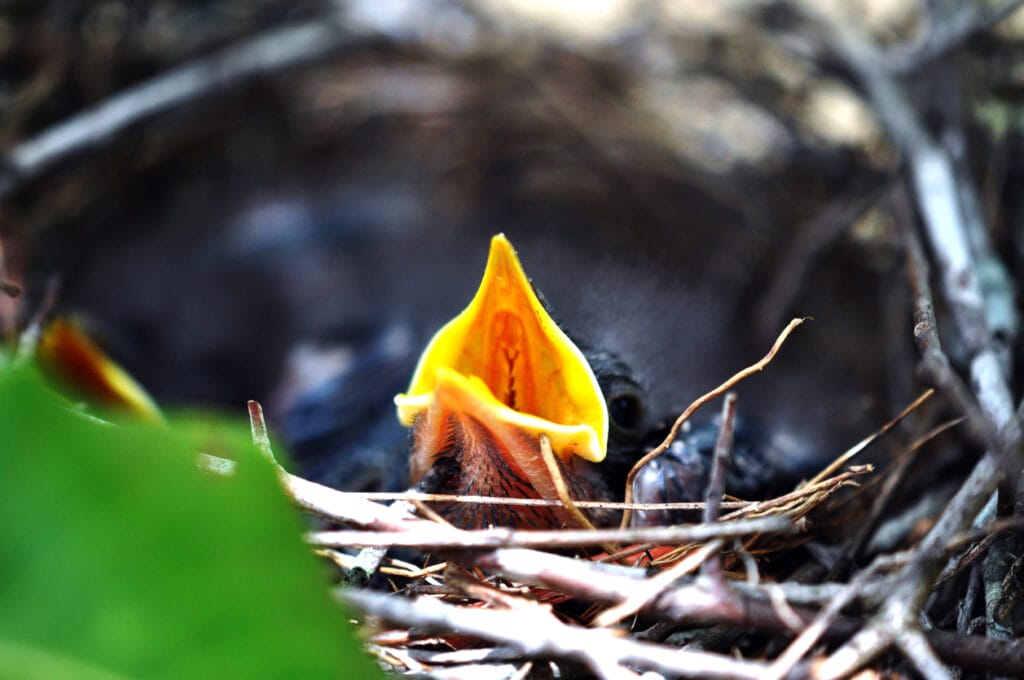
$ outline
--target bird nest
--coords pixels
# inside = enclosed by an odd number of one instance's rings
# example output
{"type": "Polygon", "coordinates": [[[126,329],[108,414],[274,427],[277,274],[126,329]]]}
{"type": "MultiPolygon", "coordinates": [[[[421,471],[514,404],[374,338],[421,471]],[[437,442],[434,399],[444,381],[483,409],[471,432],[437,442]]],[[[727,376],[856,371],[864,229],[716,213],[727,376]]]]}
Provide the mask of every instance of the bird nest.
{"type": "MultiPolygon", "coordinates": [[[[341,492],[280,471],[282,483],[296,505],[335,526],[306,536],[315,553],[338,566],[342,584],[335,595],[361,615],[367,646],[385,668],[404,675],[444,678],[541,677],[632,677],[644,670],[666,677],[832,677],[868,660],[859,640],[889,636],[923,664],[934,658],[966,668],[1020,671],[1016,645],[918,627],[917,622],[891,619],[891,608],[910,605],[901,599],[922,588],[925,565],[960,553],[934,576],[936,589],[965,570],[999,534],[1015,526],[1006,520],[929,545],[936,528],[909,549],[879,553],[877,544],[888,523],[929,522],[917,508],[888,521],[884,515],[919,449],[964,421],[957,417],[916,438],[882,474],[854,458],[928,401],[935,392],[929,389],[889,422],[789,492],[768,500],[746,501],[722,495],[735,415],[735,395],[727,393],[705,502],[649,504],[570,501],[575,506],[623,512],[622,527],[543,530],[457,529],[429,507],[430,502],[547,506],[559,501],[451,496],[411,492],[395,494],[341,492]],[[703,520],[670,526],[629,527],[629,513],[642,510],[692,511],[703,520]],[[872,538],[876,558],[865,568],[855,571],[872,538]],[[838,546],[833,539],[837,532],[848,537],[838,546]]],[[[767,365],[799,320],[793,321],[764,358],[697,400],[679,417],[664,443],[638,462],[636,469],[663,452],[685,420],[703,405],[767,365]]],[[[267,456],[273,458],[260,406],[249,404],[255,439],[267,456]]]]}

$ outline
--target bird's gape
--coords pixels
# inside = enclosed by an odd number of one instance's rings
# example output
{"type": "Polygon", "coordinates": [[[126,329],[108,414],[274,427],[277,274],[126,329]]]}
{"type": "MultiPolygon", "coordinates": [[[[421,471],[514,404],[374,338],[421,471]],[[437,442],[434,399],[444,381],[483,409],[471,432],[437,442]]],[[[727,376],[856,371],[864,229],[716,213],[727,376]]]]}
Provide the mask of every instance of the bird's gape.
{"type": "MultiPolygon", "coordinates": [[[[608,439],[608,412],[598,381],[583,354],[557,326],[538,299],[508,241],[502,235],[494,238],[484,278],[471,304],[436,334],[422,355],[408,391],[395,399],[401,421],[413,428],[411,478],[422,491],[447,494],[558,501],[561,481],[573,499],[594,498],[595,487],[579,474],[586,461],[597,464],[605,458],[608,439]],[[557,474],[553,475],[540,450],[542,435],[550,442],[557,474]]],[[[579,524],[565,508],[445,501],[435,507],[443,516],[459,526],[474,527],[493,525],[540,528],[579,524]]]]}

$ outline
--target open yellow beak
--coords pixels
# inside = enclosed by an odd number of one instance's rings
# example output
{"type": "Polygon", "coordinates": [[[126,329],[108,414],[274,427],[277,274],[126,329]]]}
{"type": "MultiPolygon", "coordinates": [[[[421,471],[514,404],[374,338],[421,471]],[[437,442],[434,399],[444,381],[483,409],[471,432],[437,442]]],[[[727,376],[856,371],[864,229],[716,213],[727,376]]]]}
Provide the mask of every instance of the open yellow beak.
{"type": "MultiPolygon", "coordinates": [[[[570,465],[573,455],[595,463],[605,458],[608,432],[608,412],[598,382],[582,353],[554,322],[536,295],[509,241],[502,234],[493,237],[488,261],[481,285],[467,308],[438,331],[422,354],[407,392],[394,397],[399,419],[408,427],[422,421],[428,413],[436,423],[450,422],[453,416],[469,418],[487,431],[486,437],[498,441],[505,457],[510,454],[543,497],[543,463],[535,458],[540,434],[546,434],[563,464],[570,465]],[[536,476],[530,471],[538,465],[536,476]]],[[[424,475],[445,447],[440,441],[434,446],[415,446],[412,461],[412,478],[415,483],[424,475]]],[[[437,425],[438,437],[444,439],[444,425],[437,425]]]]}

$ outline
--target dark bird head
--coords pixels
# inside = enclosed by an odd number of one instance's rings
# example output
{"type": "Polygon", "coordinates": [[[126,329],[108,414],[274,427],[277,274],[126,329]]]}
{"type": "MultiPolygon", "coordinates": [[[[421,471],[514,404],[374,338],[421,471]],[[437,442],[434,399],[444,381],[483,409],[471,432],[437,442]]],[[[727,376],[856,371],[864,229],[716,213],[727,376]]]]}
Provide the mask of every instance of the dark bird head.
{"type": "MultiPolygon", "coordinates": [[[[399,420],[413,429],[411,480],[434,492],[558,500],[557,486],[541,454],[541,437],[546,436],[570,493],[576,499],[608,495],[591,466],[601,466],[608,455],[610,426],[616,434],[640,429],[643,409],[635,382],[604,369],[625,368],[610,355],[595,353],[612,400],[608,403],[601,382],[582,351],[555,323],[533,289],[507,239],[500,234],[492,239],[488,262],[480,287],[468,307],[436,333],[421,357],[407,392],[395,397],[399,420]],[[616,422],[609,426],[609,406],[616,422]]],[[[545,527],[576,523],[560,508],[459,504],[440,505],[441,513],[460,526],[503,525],[545,527]]]]}

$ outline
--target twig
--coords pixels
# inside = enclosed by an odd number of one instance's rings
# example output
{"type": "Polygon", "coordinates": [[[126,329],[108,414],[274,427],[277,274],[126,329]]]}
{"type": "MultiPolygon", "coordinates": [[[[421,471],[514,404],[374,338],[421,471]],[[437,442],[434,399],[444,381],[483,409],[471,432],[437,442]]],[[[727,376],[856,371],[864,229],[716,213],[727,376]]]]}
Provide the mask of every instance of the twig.
{"type": "MultiPolygon", "coordinates": [[[[446,494],[411,491],[396,492],[344,492],[350,496],[368,500],[406,500],[412,502],[447,502],[531,507],[559,507],[563,504],[558,500],[446,494]]],[[[676,510],[703,511],[705,506],[704,502],[629,503],[605,501],[592,501],[573,499],[573,503],[580,508],[608,509],[613,510],[676,510]]],[[[722,509],[732,510],[745,508],[756,503],[752,501],[724,501],[720,503],[722,509]]]]}
{"type": "MultiPolygon", "coordinates": [[[[366,546],[352,561],[351,565],[345,575],[345,584],[351,587],[367,585],[373,575],[379,568],[388,550],[373,543],[366,546]]],[[[254,444],[263,456],[277,468],[279,475],[283,481],[287,482],[287,473],[278,465],[274,456],[261,404],[254,400],[249,400],[247,404],[254,444]]]]}
{"type": "Polygon", "coordinates": [[[570,494],[564,477],[555,458],[549,437],[542,432],[539,437],[539,444],[541,456],[552,482],[561,503],[578,525],[586,529],[595,530],[594,526],[586,516],[575,504],[570,494]]]}
{"type": "Polygon", "coordinates": [[[934,390],[929,389],[923,393],[896,416],[889,421],[878,430],[851,447],[807,482],[804,484],[809,485],[817,483],[833,474],[851,459],[887,433],[907,416],[933,395],[934,390]]]}
{"type": "MultiPolygon", "coordinates": [[[[640,570],[559,556],[527,549],[501,548],[466,557],[474,564],[513,579],[600,602],[619,603],[644,574],[640,570]]],[[[758,591],[738,583],[735,587],[746,593],[742,607],[723,607],[719,597],[699,585],[677,586],[649,603],[647,609],[680,624],[701,625],[730,624],[783,634],[791,629],[766,592],[760,598],[751,596],[758,591]]],[[[438,525],[414,517],[396,508],[385,506],[290,475],[282,470],[280,474],[282,482],[295,503],[304,509],[334,520],[389,532],[420,531],[423,524],[437,530],[438,525]]],[[[945,660],[970,668],[990,669],[1007,674],[1024,672],[1024,651],[1019,643],[989,640],[973,636],[961,636],[930,630],[926,637],[945,660]]],[[[834,596],[838,585],[800,587],[796,584],[779,584],[789,599],[821,601],[834,596]]],[[[825,634],[832,641],[852,634],[861,624],[855,620],[839,617],[825,634]]],[[[891,591],[887,581],[866,587],[864,596],[879,599],[891,591]]],[[[792,606],[793,613],[809,622],[815,613],[792,606]]]]}
{"type": "Polygon", "coordinates": [[[960,417],[939,425],[915,440],[902,454],[898,460],[886,473],[881,488],[872,498],[871,505],[866,517],[861,521],[861,525],[856,534],[849,544],[848,555],[849,559],[857,559],[861,554],[868,539],[871,535],[894,493],[902,482],[918,450],[936,437],[963,422],[964,418],[960,417]]]}
{"type": "Polygon", "coordinates": [[[122,92],[50,128],[13,148],[0,159],[0,200],[8,197],[49,169],[72,156],[105,143],[127,128],[168,110],[238,84],[247,79],[318,61],[349,45],[353,39],[335,21],[319,19],[267,32],[205,58],[189,63],[122,92]]]}
{"type": "MultiPolygon", "coordinates": [[[[636,476],[642,467],[663,453],[675,439],[681,426],[691,417],[694,412],[709,401],[723,394],[743,380],[764,369],[772,360],[781,348],[785,341],[795,328],[808,319],[798,318],[790,321],[777,338],[769,352],[758,361],[735,374],[717,387],[701,396],[687,407],[677,418],[663,441],[634,464],[627,477],[624,494],[626,503],[632,502],[632,487],[636,476]]],[[[626,508],[620,526],[624,528],[628,526],[632,511],[626,508]]]]}
{"type": "MultiPolygon", "coordinates": [[[[732,454],[734,426],[737,400],[735,393],[727,393],[722,408],[720,428],[713,451],[712,467],[707,486],[703,519],[706,524],[717,522],[720,512],[720,505],[724,491],[726,477],[732,454]]],[[[724,599],[733,599],[724,578],[720,554],[716,551],[701,562],[702,574],[708,578],[724,599]]]]}
{"type": "MultiPolygon", "coordinates": [[[[502,548],[466,557],[475,565],[519,582],[554,590],[597,602],[620,603],[645,575],[642,570],[570,558],[526,549],[502,548]]],[[[681,585],[667,591],[650,603],[647,609],[662,618],[687,625],[731,624],[771,633],[788,634],[790,627],[780,616],[763,587],[753,588],[737,582],[735,588],[744,598],[741,608],[723,607],[717,596],[698,584],[681,585]]],[[[1024,674],[1024,647],[1020,643],[990,640],[976,636],[964,636],[938,631],[928,631],[927,638],[945,660],[965,667],[1009,674],[1024,674]]],[[[787,583],[775,586],[784,590],[789,601],[827,601],[847,586],[839,584],[811,586],[787,583]]],[[[860,620],[838,617],[825,634],[828,640],[846,639],[861,626],[860,620]]],[[[863,594],[867,599],[880,600],[891,594],[890,576],[883,581],[867,585],[863,594]]],[[[804,621],[811,621],[815,613],[795,605],[792,610],[804,621]]],[[[368,503],[378,509],[385,520],[395,513],[391,508],[368,503]]],[[[339,496],[346,495],[329,489],[339,496]]]]}
{"type": "Polygon", "coordinates": [[[736,395],[731,393],[726,395],[723,405],[721,417],[721,423],[713,454],[712,468],[706,492],[703,519],[704,523],[712,523],[718,520],[727,471],[730,464],[733,442],[733,432],[736,409],[736,395]]]}
{"type": "MultiPolygon", "coordinates": [[[[848,66],[865,91],[890,138],[902,151],[909,171],[911,184],[924,226],[941,268],[943,290],[967,350],[972,356],[972,378],[985,389],[978,395],[980,401],[998,409],[997,413],[987,412],[979,423],[976,410],[965,413],[972,428],[981,428],[990,444],[996,443],[998,432],[1012,415],[1012,403],[1004,380],[990,376],[991,371],[1002,372],[985,323],[984,305],[965,225],[968,207],[961,203],[952,159],[948,151],[932,140],[906,95],[885,69],[873,47],[856,36],[851,28],[838,26],[824,16],[817,16],[814,21],[832,52],[848,66]]],[[[981,216],[970,217],[983,223],[981,216]]]]}
{"type": "Polygon", "coordinates": [[[455,631],[476,636],[514,648],[530,658],[552,656],[577,660],[585,664],[601,678],[637,678],[627,667],[635,666],[675,676],[758,679],[765,668],[764,664],[737,660],[722,655],[676,649],[616,637],[610,631],[581,628],[564,624],[545,610],[504,610],[457,607],[427,597],[413,600],[371,592],[337,591],[338,600],[365,613],[400,625],[441,632],[455,631]]]}
{"type": "Polygon", "coordinates": [[[918,70],[923,66],[942,57],[955,49],[977,34],[986,31],[1002,21],[1024,4],[1024,0],[1011,0],[1007,2],[988,3],[996,6],[979,8],[980,2],[957,3],[957,12],[954,16],[932,17],[927,31],[923,32],[919,40],[909,45],[902,45],[889,51],[886,57],[887,67],[897,74],[907,74],[918,70]]]}
{"type": "Polygon", "coordinates": [[[962,633],[970,633],[974,607],[981,584],[981,578],[980,565],[972,565],[968,578],[968,585],[963,597],[958,604],[957,611],[957,630],[962,633]]]}
{"type": "Polygon", "coordinates": [[[60,289],[60,277],[55,275],[48,278],[42,300],[18,338],[18,345],[16,353],[16,362],[23,363],[29,361],[35,356],[40,340],[44,326],[55,308],[60,289]]]}
{"type": "Polygon", "coordinates": [[[910,224],[905,224],[902,231],[907,257],[907,270],[914,301],[914,337],[921,356],[921,369],[932,382],[937,385],[949,402],[966,417],[968,427],[976,440],[986,446],[992,446],[992,434],[984,415],[972,397],[968,388],[952,369],[948,358],[943,350],[939,339],[929,278],[929,268],[919,236],[910,224]]]}
{"type": "Polygon", "coordinates": [[[708,561],[722,546],[721,539],[715,539],[693,551],[675,565],[657,574],[631,590],[627,598],[614,607],[603,612],[595,618],[594,624],[600,627],[608,626],[636,613],[668,588],[678,579],[690,573],[708,561]]]}
{"type": "Polygon", "coordinates": [[[270,462],[276,466],[277,464],[273,451],[265,421],[261,404],[254,400],[249,400],[247,404],[253,441],[260,453],[270,462]]]}
{"type": "Polygon", "coordinates": [[[309,543],[322,547],[385,546],[396,547],[416,547],[424,549],[477,550],[504,547],[564,548],[611,543],[626,543],[641,542],[659,545],[702,542],[718,538],[727,538],[762,533],[795,534],[798,528],[788,519],[781,517],[766,517],[713,524],[659,527],[640,527],[625,529],[565,530],[540,531],[499,528],[476,530],[462,530],[421,520],[415,523],[407,523],[398,531],[324,531],[311,533],[306,537],[309,543]]]}
{"type": "Polygon", "coordinates": [[[727,520],[747,516],[759,516],[778,509],[793,506],[805,503],[808,498],[820,494],[828,495],[857,477],[871,473],[874,468],[869,465],[852,466],[846,471],[834,477],[811,484],[807,484],[790,493],[765,501],[753,502],[724,516],[722,519],[727,520]]]}
{"type": "Polygon", "coordinates": [[[879,558],[871,566],[857,574],[829,603],[801,633],[790,644],[771,666],[766,677],[780,680],[788,675],[800,660],[820,639],[837,618],[844,607],[856,598],[861,596],[866,583],[880,571],[888,566],[888,558],[879,558]]]}
{"type": "MultiPolygon", "coordinates": [[[[708,595],[708,591],[695,585],[680,587],[667,592],[649,606],[648,610],[663,620],[670,620],[682,625],[703,626],[727,624],[783,635],[792,634],[789,624],[779,616],[767,593],[757,598],[746,595],[738,612],[732,607],[722,608],[718,600],[708,595]]],[[[1024,645],[1017,641],[994,640],[976,635],[961,635],[939,630],[930,630],[924,635],[943,660],[966,668],[1009,675],[1024,675],[1024,645]]],[[[863,628],[864,621],[838,615],[823,636],[833,642],[846,640],[863,628]]],[[[800,606],[792,606],[792,611],[809,624],[816,613],[800,606]]],[[[876,586],[887,596],[893,595],[890,576],[876,586]]],[[[866,640],[879,639],[879,632],[873,630],[866,640]]],[[[750,591],[741,584],[736,584],[736,590],[743,593],[750,591]]],[[[828,589],[847,587],[833,584],[828,589]]],[[[784,584],[788,591],[795,584],[784,584]]],[[[872,592],[877,588],[867,583],[872,592]]],[[[857,658],[863,663],[863,659],[858,652],[857,658]]]]}

